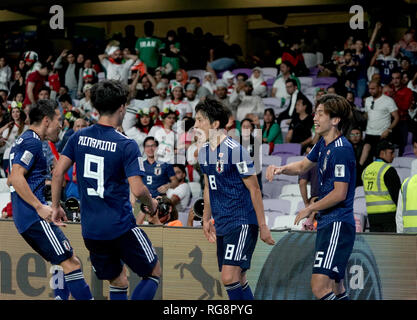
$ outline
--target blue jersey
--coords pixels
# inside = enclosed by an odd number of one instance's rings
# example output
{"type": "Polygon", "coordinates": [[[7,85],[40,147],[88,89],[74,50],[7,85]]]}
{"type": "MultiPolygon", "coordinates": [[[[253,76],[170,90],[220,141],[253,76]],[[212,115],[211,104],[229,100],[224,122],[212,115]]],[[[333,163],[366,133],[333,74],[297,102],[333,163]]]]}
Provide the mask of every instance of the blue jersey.
{"type": "Polygon", "coordinates": [[[202,173],[206,175],[208,179],[211,211],[215,222],[216,234],[220,236],[224,235],[244,224],[251,224],[258,225],[255,211],[252,202],[250,194],[242,179],[256,174],[253,161],[245,148],[228,136],[213,152],[207,142],[200,150],[198,158],[202,173]]]}
{"type": "Polygon", "coordinates": [[[149,163],[147,159],[143,161],[144,170],[146,174],[145,183],[151,194],[153,198],[158,197],[156,196],[162,195],[156,190],[161,186],[170,182],[170,177],[175,176],[175,173],[172,165],[167,163],[163,163],[156,161],[152,164],[149,163]]]}
{"type": "MultiPolygon", "coordinates": [[[[44,193],[45,185],[45,179],[47,171],[47,161],[43,151],[41,139],[35,132],[29,129],[25,132],[17,139],[12,147],[10,154],[10,168],[14,164],[18,164],[25,168],[28,172],[25,178],[31,190],[41,203],[46,204],[44,193]]],[[[42,220],[34,208],[22,199],[11,186],[11,195],[13,215],[13,219],[19,233],[26,231],[33,223],[42,220]]]]}
{"type": "Polygon", "coordinates": [[[62,153],[76,163],[76,175],[81,207],[81,216],[82,234],[84,238],[95,240],[110,240],[118,237],[136,226],[135,220],[129,198],[129,186],[127,178],[133,176],[145,176],[144,172],[140,167],[141,155],[137,143],[120,133],[113,127],[97,124],[76,132],[69,139],[62,153]]]}
{"type": "Polygon", "coordinates": [[[326,146],[324,138],[321,138],[306,157],[311,161],[317,163],[319,186],[319,200],[328,195],[334,188],[334,182],[344,182],[348,183],[348,190],[346,198],[335,206],[321,211],[317,214],[318,228],[319,229],[330,223],[337,222],[346,222],[355,226],[353,211],[353,204],[355,191],[356,175],[356,165],[355,154],[352,145],[344,136],[340,136],[326,146]]]}

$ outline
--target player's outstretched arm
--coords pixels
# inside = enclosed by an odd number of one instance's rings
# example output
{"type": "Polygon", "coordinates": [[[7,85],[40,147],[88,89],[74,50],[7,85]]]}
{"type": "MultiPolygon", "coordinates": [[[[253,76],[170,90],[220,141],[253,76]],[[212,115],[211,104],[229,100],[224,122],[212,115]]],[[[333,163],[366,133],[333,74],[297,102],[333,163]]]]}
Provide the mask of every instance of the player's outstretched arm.
{"type": "Polygon", "coordinates": [[[139,176],[130,176],[132,177],[128,177],[128,180],[132,194],[143,204],[148,208],[152,208],[152,213],[155,213],[157,209],[158,204],[157,200],[153,199],[148,189],[143,183],[142,178],[139,176]]]}
{"type": "Polygon", "coordinates": [[[65,174],[72,165],[73,161],[65,155],[61,155],[53,171],[53,175],[51,184],[52,206],[53,213],[52,216],[52,221],[57,225],[62,226],[66,225],[61,221],[67,221],[67,217],[66,217],[65,213],[60,204],[63,183],[65,174]]]}
{"type": "Polygon", "coordinates": [[[310,216],[314,212],[327,209],[332,207],[345,200],[347,195],[349,185],[345,182],[334,182],[334,189],[322,199],[318,201],[313,203],[307,207],[298,212],[294,222],[295,225],[298,225],[301,220],[310,216]]]}
{"type": "Polygon", "coordinates": [[[209,189],[208,180],[207,175],[204,175],[204,183],[205,181],[204,190],[204,203],[203,220],[202,218],[203,226],[203,230],[206,237],[209,242],[214,243],[216,242],[216,234],[215,229],[213,225],[210,220],[212,215],[210,204],[209,189]]]}
{"type": "Polygon", "coordinates": [[[261,240],[270,245],[276,244],[271,235],[271,232],[266,224],[262,196],[256,175],[252,175],[242,179],[244,183],[248,189],[250,193],[252,202],[256,213],[258,223],[260,230],[260,236],[261,240]]]}
{"type": "Polygon", "coordinates": [[[50,221],[52,214],[52,209],[48,206],[42,204],[38,198],[34,195],[29,186],[26,180],[25,175],[29,172],[25,168],[18,164],[13,164],[10,176],[9,181],[19,196],[36,210],[40,217],[48,221],[50,221]]]}
{"type": "Polygon", "coordinates": [[[268,166],[266,173],[266,176],[267,180],[271,182],[273,179],[274,175],[284,174],[287,175],[298,175],[302,174],[306,172],[314,166],[314,162],[310,161],[306,156],[303,160],[296,162],[291,163],[284,166],[277,167],[277,166],[272,165],[268,166]]]}

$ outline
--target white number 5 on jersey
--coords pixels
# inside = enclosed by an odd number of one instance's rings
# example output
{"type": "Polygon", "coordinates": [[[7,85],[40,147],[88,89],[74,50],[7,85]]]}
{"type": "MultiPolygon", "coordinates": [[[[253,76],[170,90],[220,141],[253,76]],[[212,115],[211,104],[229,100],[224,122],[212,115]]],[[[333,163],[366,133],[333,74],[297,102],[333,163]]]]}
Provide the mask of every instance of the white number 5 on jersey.
{"type": "Polygon", "coordinates": [[[97,189],[87,188],[87,194],[90,196],[99,196],[100,198],[104,198],[104,157],[89,154],[85,154],[84,167],[84,178],[89,178],[97,180],[97,189]],[[91,164],[97,164],[97,171],[91,170],[91,164]]]}

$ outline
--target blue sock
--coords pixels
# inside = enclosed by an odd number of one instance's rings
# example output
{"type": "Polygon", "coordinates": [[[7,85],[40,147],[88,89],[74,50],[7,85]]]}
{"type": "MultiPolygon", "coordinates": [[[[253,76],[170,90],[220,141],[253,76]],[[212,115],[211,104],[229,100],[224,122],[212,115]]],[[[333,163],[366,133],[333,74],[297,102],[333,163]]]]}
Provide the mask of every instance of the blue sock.
{"type": "Polygon", "coordinates": [[[65,281],[67,284],[72,296],[77,300],[92,300],[93,298],[89,287],[87,283],[86,283],[82,272],[81,269],[78,269],[65,275],[65,281]]]}
{"type": "Polygon", "coordinates": [[[52,279],[51,285],[53,289],[55,298],[55,300],[68,300],[69,298],[70,292],[68,286],[65,281],[63,270],[61,269],[56,268],[54,272],[51,281],[52,279]]]}
{"type": "Polygon", "coordinates": [[[331,292],[327,294],[321,298],[319,299],[322,300],[336,300],[336,295],[332,292],[331,292]]]}
{"type": "Polygon", "coordinates": [[[254,297],[248,282],[246,280],[246,282],[242,287],[242,300],[254,300],[254,297]]]}
{"type": "Polygon", "coordinates": [[[336,296],[336,300],[349,300],[349,298],[346,291],[336,296]]]}
{"type": "Polygon", "coordinates": [[[133,292],[131,296],[131,300],[151,300],[153,299],[158,288],[159,282],[159,277],[154,276],[150,276],[148,277],[144,277],[141,282],[137,285],[133,292]]]}
{"type": "Polygon", "coordinates": [[[128,287],[121,287],[111,286],[110,284],[109,290],[110,296],[110,300],[128,300],[128,299],[127,295],[128,287]]]}
{"type": "Polygon", "coordinates": [[[226,291],[229,297],[229,300],[242,300],[243,298],[242,286],[241,286],[240,282],[236,282],[225,286],[226,291]]]}

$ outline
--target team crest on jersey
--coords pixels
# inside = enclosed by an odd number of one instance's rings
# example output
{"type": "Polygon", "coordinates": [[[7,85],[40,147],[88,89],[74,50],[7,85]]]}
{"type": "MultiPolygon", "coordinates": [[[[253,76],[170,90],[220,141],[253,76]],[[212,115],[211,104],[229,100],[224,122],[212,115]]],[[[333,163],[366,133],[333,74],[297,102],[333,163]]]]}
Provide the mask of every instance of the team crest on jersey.
{"type": "Polygon", "coordinates": [[[236,164],[238,169],[239,173],[242,174],[248,173],[248,167],[246,161],[242,161],[244,162],[240,162],[236,164]]]}
{"type": "Polygon", "coordinates": [[[217,160],[216,165],[216,170],[219,174],[223,172],[224,170],[224,160],[217,160]]]}
{"type": "Polygon", "coordinates": [[[64,247],[67,251],[71,251],[71,247],[68,241],[66,240],[65,239],[62,243],[64,247]]]}
{"type": "Polygon", "coordinates": [[[327,166],[327,158],[328,160],[327,156],[326,156],[323,162],[322,172],[323,171],[324,172],[326,170],[327,166]]]}
{"type": "Polygon", "coordinates": [[[162,171],[161,167],[156,167],[154,170],[154,174],[157,176],[159,176],[160,175],[162,171]]]}
{"type": "Polygon", "coordinates": [[[335,169],[335,177],[345,177],[345,166],[342,164],[336,164],[335,169]]]}

